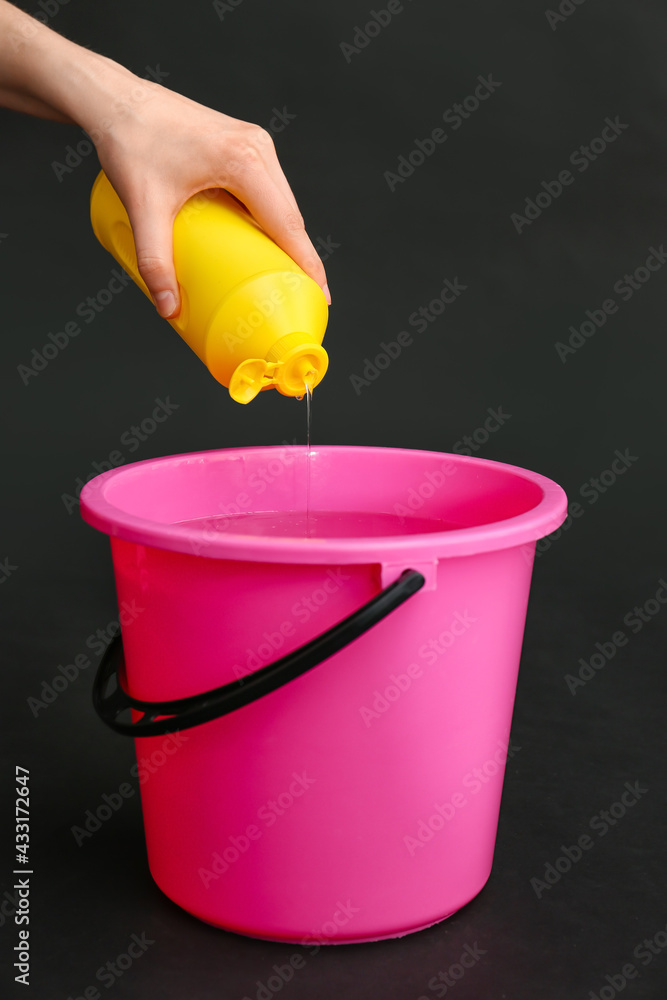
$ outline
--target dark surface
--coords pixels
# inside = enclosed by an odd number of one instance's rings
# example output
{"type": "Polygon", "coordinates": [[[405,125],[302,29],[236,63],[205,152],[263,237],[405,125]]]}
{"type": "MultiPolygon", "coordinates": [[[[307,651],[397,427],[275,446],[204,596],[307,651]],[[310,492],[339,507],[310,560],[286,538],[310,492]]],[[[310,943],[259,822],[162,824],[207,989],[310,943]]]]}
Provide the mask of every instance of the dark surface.
{"type": "Polygon", "coordinates": [[[428,981],[476,943],[486,953],[446,995],[466,998],[570,1000],[617,994],[621,967],[631,961],[641,973],[620,990],[625,999],[664,997],[667,990],[667,947],[644,964],[632,953],[643,940],[665,931],[664,656],[667,612],[662,608],[634,634],[623,617],[654,596],[667,572],[664,523],[665,267],[624,301],[612,286],[665,239],[666,10],[656,3],[589,0],[551,30],[541,3],[415,1],[348,63],[340,48],[368,18],[369,4],[344,0],[334,5],[246,0],[220,20],[210,2],[174,3],[75,0],[50,21],[60,31],[127,64],[140,75],[158,64],[168,86],[235,116],[268,125],[276,106],[296,115],[275,142],[312,236],[338,244],[326,264],[334,303],[326,342],[332,367],[315,396],[313,441],[450,450],[500,406],[510,417],[477,454],[539,471],[560,483],[584,511],[536,560],[512,735],[521,750],[508,763],[493,874],[482,894],[447,922],[398,941],[323,949],[312,957],[296,946],[263,943],[213,929],[182,912],[155,887],[147,869],[138,795],[79,848],[70,831],[86,811],[126,780],[134,759],[132,743],[104,728],[91,711],[92,670],[87,670],[35,718],[27,702],[117,614],[108,543],[61,500],[117,447],[125,430],[150,414],[156,397],[168,397],[180,407],[127,461],[200,449],[306,440],[304,406],[268,392],[247,407],[236,405],[133,285],[114,300],[44,371],[24,385],[16,370],[75,314],[76,304],[106,285],[113,262],[91,235],[87,197],[98,166],[91,155],[58,182],[51,165],[82,137],[78,129],[1,112],[0,209],[5,425],[2,552],[14,568],[2,584],[7,654],[2,675],[2,890],[11,887],[14,765],[30,768],[32,795],[32,978],[29,990],[13,984],[14,923],[2,921],[2,996],[80,997],[102,964],[124,951],[133,932],[156,942],[102,996],[252,1000],[273,971],[298,950],[308,959],[280,997],[434,998],[428,981]],[[442,114],[490,73],[502,85],[392,194],[382,174],[442,123],[442,114]],[[629,127],[520,235],[509,218],[565,167],[572,151],[599,135],[608,115],[629,127]],[[633,808],[539,899],[531,885],[632,782],[647,788],[633,808]],[[358,396],[349,378],[404,328],[414,332],[414,344],[358,396]],[[612,296],[619,310],[563,364],[553,345],[612,296]],[[587,684],[570,693],[565,680],[620,628],[630,640],[587,684]],[[468,287],[422,334],[406,325],[410,314],[438,294],[446,277],[468,287]],[[617,449],[637,459],[593,504],[584,484],[610,466],[617,449]]]}

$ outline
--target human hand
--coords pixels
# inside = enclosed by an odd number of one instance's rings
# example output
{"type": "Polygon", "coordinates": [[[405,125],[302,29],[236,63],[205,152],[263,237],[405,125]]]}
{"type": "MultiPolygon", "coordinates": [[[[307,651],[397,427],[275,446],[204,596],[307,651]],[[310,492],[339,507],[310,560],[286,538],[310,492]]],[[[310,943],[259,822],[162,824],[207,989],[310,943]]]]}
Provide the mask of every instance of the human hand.
{"type": "Polygon", "coordinates": [[[277,157],[271,136],[259,126],[229,117],[159,85],[139,78],[114,61],[71,42],[5,1],[0,0],[0,105],[83,127],[95,144],[100,163],[127,210],[134,234],[139,270],[161,315],[175,317],[180,309],[180,294],[174,270],[172,233],[175,216],[188,198],[203,190],[222,186],[239,199],[262,227],[322,289],[331,303],[324,267],[305,230],[303,219],[277,157]]]}
{"type": "Polygon", "coordinates": [[[133,91],[135,98],[126,114],[106,130],[90,130],[102,166],[126,208],[134,233],[138,268],[162,317],[175,317],[180,307],[179,290],[174,270],[172,236],[174,218],[184,203],[194,194],[212,187],[225,188],[240,200],[266,232],[322,287],[330,304],[330,300],[324,267],[307,233],[293,193],[282,170],[270,134],[255,124],[241,121],[201,105],[158,84],[137,80],[133,91]]]}

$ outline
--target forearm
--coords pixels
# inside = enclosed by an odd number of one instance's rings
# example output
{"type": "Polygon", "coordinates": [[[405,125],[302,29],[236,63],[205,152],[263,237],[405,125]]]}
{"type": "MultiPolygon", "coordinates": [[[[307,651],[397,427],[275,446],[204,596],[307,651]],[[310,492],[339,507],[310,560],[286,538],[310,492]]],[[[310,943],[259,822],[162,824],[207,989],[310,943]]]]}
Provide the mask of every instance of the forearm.
{"type": "Polygon", "coordinates": [[[330,302],[324,267],[305,230],[302,215],[280,165],[271,136],[256,125],[236,119],[202,105],[156,83],[138,77],[114,61],[69,41],[6,1],[0,0],[0,105],[81,126],[95,144],[101,166],[125,206],[134,235],[139,270],[162,316],[173,317],[178,312],[180,295],[173,262],[173,222],[179,210],[192,195],[212,187],[224,187],[244,204],[259,225],[321,286],[330,302]]]}
{"type": "Polygon", "coordinates": [[[78,124],[88,132],[95,130],[110,108],[120,104],[139,86],[148,90],[149,83],[141,81],[119,64],[66,39],[4,0],[0,0],[0,104],[11,109],[59,121],[78,124]]]}

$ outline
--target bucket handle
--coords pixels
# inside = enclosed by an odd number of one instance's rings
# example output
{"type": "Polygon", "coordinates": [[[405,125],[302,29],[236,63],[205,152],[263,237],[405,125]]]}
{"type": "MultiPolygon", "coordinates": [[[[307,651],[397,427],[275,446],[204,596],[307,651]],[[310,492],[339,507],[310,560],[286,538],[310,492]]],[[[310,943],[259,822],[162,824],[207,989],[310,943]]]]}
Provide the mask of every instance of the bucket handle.
{"type": "Polygon", "coordinates": [[[200,694],[163,702],[148,702],[133,698],[126,692],[121,681],[125,682],[125,665],[121,635],[117,636],[107,648],[98,668],[93,687],[93,702],[96,712],[106,724],[119,733],[136,737],[159,736],[183,730],[215,719],[249,704],[308,671],[349,644],[380,621],[422,587],[426,579],[418,571],[407,569],[395,582],[388,586],[359,609],[323,633],[287,655],[247,676],[200,694]],[[121,722],[117,717],[130,708],[144,713],[136,722],[121,722]]]}

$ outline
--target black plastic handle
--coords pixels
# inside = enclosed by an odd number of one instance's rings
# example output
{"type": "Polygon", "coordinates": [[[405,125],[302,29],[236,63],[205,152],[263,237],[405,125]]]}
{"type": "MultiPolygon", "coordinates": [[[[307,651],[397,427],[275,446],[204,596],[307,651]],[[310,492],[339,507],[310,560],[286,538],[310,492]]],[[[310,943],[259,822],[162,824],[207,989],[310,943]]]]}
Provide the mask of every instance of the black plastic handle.
{"type": "Polygon", "coordinates": [[[245,677],[198,695],[162,702],[147,702],[132,698],[126,692],[121,682],[125,680],[125,667],[121,637],[117,636],[107,648],[98,669],[93,688],[93,704],[100,718],[118,733],[134,736],[157,736],[179,731],[213,720],[249,704],[308,671],[362,635],[420,589],[426,579],[416,570],[405,570],[397,581],[387,587],[363,606],[328,630],[291,653],[245,677]],[[120,722],[117,717],[130,708],[145,713],[135,722],[120,722]]]}

